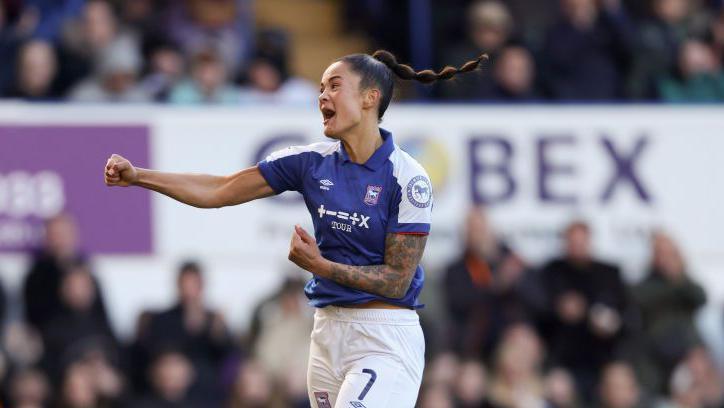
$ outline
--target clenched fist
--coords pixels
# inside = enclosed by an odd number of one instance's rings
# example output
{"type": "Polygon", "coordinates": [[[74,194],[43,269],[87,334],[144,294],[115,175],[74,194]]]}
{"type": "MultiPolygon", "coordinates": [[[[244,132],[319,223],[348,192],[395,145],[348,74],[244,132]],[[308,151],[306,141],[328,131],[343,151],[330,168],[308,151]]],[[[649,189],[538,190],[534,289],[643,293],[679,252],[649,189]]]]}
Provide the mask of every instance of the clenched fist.
{"type": "Polygon", "coordinates": [[[138,174],[136,168],[128,160],[121,156],[114,153],[108,160],[105,167],[104,176],[105,184],[108,186],[117,186],[126,187],[136,182],[138,178],[138,174]]]}
{"type": "Polygon", "coordinates": [[[295,230],[292,234],[288,259],[301,268],[313,273],[319,273],[320,269],[325,261],[321,254],[314,238],[308,234],[305,230],[296,224],[295,230]]]}

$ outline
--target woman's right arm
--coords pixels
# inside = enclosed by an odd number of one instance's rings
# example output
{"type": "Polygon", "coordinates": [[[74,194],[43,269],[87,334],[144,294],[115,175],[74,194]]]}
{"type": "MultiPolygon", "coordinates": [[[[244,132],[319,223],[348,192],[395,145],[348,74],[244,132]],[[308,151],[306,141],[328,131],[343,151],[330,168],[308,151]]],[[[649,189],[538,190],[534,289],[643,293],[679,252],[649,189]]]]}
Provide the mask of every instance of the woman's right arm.
{"type": "Polygon", "coordinates": [[[243,203],[275,194],[256,166],[242,170],[229,176],[218,176],[194,174],[167,173],[134,167],[128,160],[119,155],[113,154],[108,160],[105,168],[104,177],[107,186],[140,186],[163,194],[183,203],[200,208],[217,208],[243,203]]]}

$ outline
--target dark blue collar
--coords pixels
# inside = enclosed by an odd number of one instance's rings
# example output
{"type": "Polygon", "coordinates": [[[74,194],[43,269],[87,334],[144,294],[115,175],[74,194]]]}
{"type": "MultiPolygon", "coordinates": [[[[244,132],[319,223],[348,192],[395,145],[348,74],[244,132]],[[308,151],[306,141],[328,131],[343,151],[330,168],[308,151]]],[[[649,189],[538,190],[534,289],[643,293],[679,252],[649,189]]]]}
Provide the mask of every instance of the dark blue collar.
{"type": "MultiPolygon", "coordinates": [[[[391,133],[385,129],[379,128],[380,134],[383,140],[383,144],[378,148],[377,148],[373,154],[362,166],[374,171],[380,168],[388,159],[395,147],[391,133]]],[[[343,162],[351,162],[351,161],[344,147],[344,144],[340,142],[341,144],[341,149],[340,149],[343,162]]]]}

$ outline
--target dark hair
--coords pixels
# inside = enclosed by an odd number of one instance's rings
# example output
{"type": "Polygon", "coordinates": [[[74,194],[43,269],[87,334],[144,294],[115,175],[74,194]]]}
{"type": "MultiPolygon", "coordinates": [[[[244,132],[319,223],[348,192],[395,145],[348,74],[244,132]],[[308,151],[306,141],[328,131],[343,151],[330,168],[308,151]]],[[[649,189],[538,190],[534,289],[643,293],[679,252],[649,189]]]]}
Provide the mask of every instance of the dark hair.
{"type": "Polygon", "coordinates": [[[416,72],[411,66],[398,63],[396,57],[391,53],[385,50],[377,50],[372,55],[362,54],[353,54],[345,56],[337,60],[349,64],[352,70],[361,76],[360,89],[366,89],[377,86],[381,92],[381,99],[378,114],[378,120],[381,120],[391,100],[394,88],[393,74],[404,80],[415,80],[427,84],[440,80],[448,80],[458,74],[473,71],[484,61],[488,59],[488,54],[483,54],[473,60],[467,62],[458,68],[446,66],[438,72],[429,69],[416,72]]]}
{"type": "Polygon", "coordinates": [[[190,273],[200,276],[202,275],[202,268],[200,264],[196,261],[192,260],[187,260],[182,263],[179,267],[178,272],[178,276],[179,280],[183,275],[190,273]]]}

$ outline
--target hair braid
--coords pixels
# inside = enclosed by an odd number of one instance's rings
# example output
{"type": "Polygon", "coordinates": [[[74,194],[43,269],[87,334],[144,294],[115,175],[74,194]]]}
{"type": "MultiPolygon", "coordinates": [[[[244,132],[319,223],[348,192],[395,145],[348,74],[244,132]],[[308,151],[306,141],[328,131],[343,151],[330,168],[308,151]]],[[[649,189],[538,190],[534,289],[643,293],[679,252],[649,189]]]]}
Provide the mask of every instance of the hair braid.
{"type": "Polygon", "coordinates": [[[409,65],[398,63],[396,57],[388,51],[384,50],[377,50],[372,55],[373,58],[383,63],[396,75],[400,78],[406,80],[415,80],[424,83],[431,83],[440,80],[448,80],[458,74],[472,71],[479,67],[483,61],[487,61],[489,58],[487,54],[481,54],[478,58],[469,61],[458,68],[450,66],[446,66],[438,72],[428,69],[420,71],[416,71],[409,65]]]}

